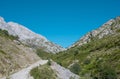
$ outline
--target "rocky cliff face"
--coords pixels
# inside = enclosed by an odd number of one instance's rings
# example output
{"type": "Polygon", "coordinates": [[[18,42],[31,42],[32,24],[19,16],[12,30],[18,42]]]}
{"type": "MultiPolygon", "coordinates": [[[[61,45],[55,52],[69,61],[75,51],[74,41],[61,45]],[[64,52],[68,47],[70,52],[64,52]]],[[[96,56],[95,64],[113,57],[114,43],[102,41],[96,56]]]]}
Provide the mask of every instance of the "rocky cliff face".
{"type": "Polygon", "coordinates": [[[7,30],[11,35],[18,36],[20,41],[25,44],[32,47],[37,48],[35,47],[40,48],[48,52],[56,53],[60,51],[63,51],[65,49],[53,43],[48,40],[43,36],[39,34],[37,34],[33,32],[24,26],[17,23],[11,22],[6,23],[2,17],[0,17],[0,28],[3,29],[7,30]]]}
{"type": "Polygon", "coordinates": [[[79,46],[80,46],[87,43],[91,41],[91,40],[96,38],[97,39],[103,38],[104,36],[116,33],[116,32],[120,30],[118,30],[120,27],[120,17],[117,17],[117,18],[109,20],[109,21],[104,24],[99,28],[88,33],[84,36],[78,41],[70,47],[79,46]]]}

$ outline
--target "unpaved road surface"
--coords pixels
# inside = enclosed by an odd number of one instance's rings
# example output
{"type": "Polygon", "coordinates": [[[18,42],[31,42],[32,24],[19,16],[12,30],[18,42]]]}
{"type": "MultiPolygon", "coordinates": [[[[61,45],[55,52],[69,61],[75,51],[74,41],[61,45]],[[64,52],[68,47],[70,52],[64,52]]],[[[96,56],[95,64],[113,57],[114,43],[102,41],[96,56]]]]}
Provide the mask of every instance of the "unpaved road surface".
{"type": "MultiPolygon", "coordinates": [[[[23,69],[18,72],[11,75],[10,78],[11,79],[30,79],[30,74],[29,73],[31,70],[32,69],[38,66],[46,64],[48,61],[49,60],[39,60],[39,61],[26,68],[23,69]]],[[[2,78],[0,79],[6,79],[6,77],[2,78]]]]}
{"type": "Polygon", "coordinates": [[[77,75],[73,73],[69,70],[65,68],[54,62],[53,61],[51,67],[55,72],[56,70],[56,73],[58,77],[58,79],[79,79],[81,78],[77,75]]]}

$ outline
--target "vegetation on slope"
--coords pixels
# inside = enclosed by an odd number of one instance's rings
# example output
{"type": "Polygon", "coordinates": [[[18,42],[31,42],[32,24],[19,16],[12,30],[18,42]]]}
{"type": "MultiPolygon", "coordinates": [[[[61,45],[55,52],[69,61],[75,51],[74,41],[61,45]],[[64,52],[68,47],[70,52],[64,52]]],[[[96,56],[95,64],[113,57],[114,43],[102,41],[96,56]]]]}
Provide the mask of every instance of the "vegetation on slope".
{"type": "Polygon", "coordinates": [[[54,55],[51,53],[46,52],[41,49],[36,49],[36,52],[39,57],[43,59],[49,59],[54,55]]]}
{"type": "MultiPolygon", "coordinates": [[[[11,58],[12,59],[10,55],[8,55],[8,54],[3,48],[5,39],[6,40],[10,40],[8,39],[12,40],[16,40],[19,38],[11,35],[9,35],[8,31],[4,30],[1,30],[0,28],[0,78],[4,73],[6,76],[10,74],[9,73],[8,71],[11,71],[12,73],[12,69],[10,68],[15,67],[14,65],[12,66],[13,65],[7,62],[10,62],[11,58]]],[[[16,64],[16,68],[19,68],[17,66],[16,64]]],[[[15,64],[14,62],[13,64],[15,64]]],[[[9,42],[8,43],[9,45],[9,42]]]]}
{"type": "Polygon", "coordinates": [[[0,78],[4,76],[6,76],[6,77],[22,68],[27,66],[32,63],[36,62],[39,58],[34,52],[34,51],[24,45],[17,40],[19,38],[8,34],[9,33],[5,30],[1,30],[0,28],[0,78]]]}
{"type": "Polygon", "coordinates": [[[73,67],[74,63],[78,63],[80,65],[79,74],[76,68],[76,67],[71,70],[72,71],[77,72],[76,74],[78,74],[81,76],[86,76],[87,78],[85,79],[91,79],[89,78],[98,79],[118,79],[120,74],[120,33],[118,32],[117,34],[109,35],[100,39],[95,38],[91,40],[92,41],[88,43],[83,45],[80,47],[76,46],[78,47],[74,47],[70,49],[68,49],[68,50],[55,55],[53,58],[53,60],[57,62],[63,66],[67,68],[69,68],[73,67]]]}
{"type": "Polygon", "coordinates": [[[18,36],[14,36],[9,34],[8,31],[0,29],[0,36],[5,37],[12,40],[18,40],[20,38],[18,36]]]}
{"type": "Polygon", "coordinates": [[[34,79],[56,79],[57,75],[55,73],[50,67],[51,66],[46,65],[42,65],[42,66],[37,67],[33,69],[30,71],[30,75],[33,76],[34,79]]]}

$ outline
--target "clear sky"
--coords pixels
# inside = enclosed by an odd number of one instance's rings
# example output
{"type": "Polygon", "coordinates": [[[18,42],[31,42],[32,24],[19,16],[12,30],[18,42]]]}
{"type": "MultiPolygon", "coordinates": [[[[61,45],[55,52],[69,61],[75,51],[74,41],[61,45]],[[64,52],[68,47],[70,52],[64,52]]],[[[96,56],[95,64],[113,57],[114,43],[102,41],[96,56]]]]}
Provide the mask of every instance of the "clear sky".
{"type": "Polygon", "coordinates": [[[4,17],[7,22],[9,21],[13,21],[21,24],[25,26],[35,32],[41,34],[46,37],[51,41],[60,45],[64,47],[68,47],[69,46],[79,39],[85,34],[90,31],[99,27],[104,23],[109,20],[109,19],[114,18],[117,16],[120,16],[120,0],[0,0],[0,16],[4,17]]]}

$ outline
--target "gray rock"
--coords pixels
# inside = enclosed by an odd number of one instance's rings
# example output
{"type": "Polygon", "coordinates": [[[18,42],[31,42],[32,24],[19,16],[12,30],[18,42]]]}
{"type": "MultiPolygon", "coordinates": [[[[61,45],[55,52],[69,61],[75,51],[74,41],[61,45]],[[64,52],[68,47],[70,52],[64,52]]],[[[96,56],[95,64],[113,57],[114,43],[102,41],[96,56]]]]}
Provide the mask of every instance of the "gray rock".
{"type": "Polygon", "coordinates": [[[56,79],[79,79],[81,78],[77,75],[71,72],[70,70],[63,67],[52,61],[51,67],[56,73],[58,78],[56,79]]]}

